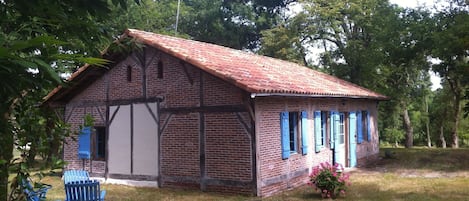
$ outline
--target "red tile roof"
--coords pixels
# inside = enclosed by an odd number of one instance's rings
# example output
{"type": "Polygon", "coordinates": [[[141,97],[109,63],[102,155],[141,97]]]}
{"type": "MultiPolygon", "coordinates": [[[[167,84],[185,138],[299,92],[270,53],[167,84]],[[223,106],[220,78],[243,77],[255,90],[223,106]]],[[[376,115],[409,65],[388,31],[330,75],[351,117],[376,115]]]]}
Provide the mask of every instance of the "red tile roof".
{"type": "Polygon", "coordinates": [[[132,29],[128,29],[125,34],[134,38],[143,43],[156,48],[193,65],[211,74],[237,86],[249,92],[258,95],[312,96],[325,97],[344,97],[376,99],[381,100],[388,97],[330,75],[316,71],[298,64],[229,48],[217,45],[158,34],[132,29]]]}
{"type": "MultiPolygon", "coordinates": [[[[123,37],[132,37],[145,44],[153,47],[191,64],[252,94],[252,96],[270,96],[274,95],[285,96],[331,97],[364,98],[369,99],[384,100],[388,99],[388,97],[330,75],[294,63],[243,51],[207,43],[163,35],[132,29],[127,29],[123,37]]],[[[82,67],[69,78],[69,81],[79,82],[86,77],[88,70],[92,69],[86,65],[82,67]]],[[[64,87],[58,87],[52,91],[45,98],[45,102],[50,101],[55,96],[70,96],[70,94],[62,94],[66,88],[64,87]]]]}

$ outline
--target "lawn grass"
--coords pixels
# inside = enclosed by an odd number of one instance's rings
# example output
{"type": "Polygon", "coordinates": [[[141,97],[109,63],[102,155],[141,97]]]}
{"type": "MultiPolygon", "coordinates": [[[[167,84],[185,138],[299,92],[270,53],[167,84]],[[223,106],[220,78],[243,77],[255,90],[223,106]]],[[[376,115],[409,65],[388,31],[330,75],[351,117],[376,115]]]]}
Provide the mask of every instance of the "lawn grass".
{"type": "MultiPolygon", "coordinates": [[[[469,200],[469,149],[435,149],[417,148],[413,149],[393,148],[385,148],[380,150],[382,156],[386,150],[394,154],[392,159],[383,159],[365,168],[358,168],[350,173],[351,184],[345,197],[340,197],[336,200],[361,200],[365,201],[372,200],[400,200],[404,201],[423,200],[469,200]]],[[[105,184],[101,187],[107,191],[106,200],[141,201],[155,200],[168,201],[216,201],[220,200],[235,201],[240,201],[244,200],[251,201],[263,200],[268,201],[290,201],[313,200],[323,200],[319,194],[307,185],[266,198],[248,197],[244,196],[202,192],[194,190],[181,190],[146,188],[140,188],[118,185],[111,185],[105,184]]],[[[63,183],[58,176],[48,176],[41,181],[53,185],[47,196],[50,201],[64,199],[63,183]]]]}

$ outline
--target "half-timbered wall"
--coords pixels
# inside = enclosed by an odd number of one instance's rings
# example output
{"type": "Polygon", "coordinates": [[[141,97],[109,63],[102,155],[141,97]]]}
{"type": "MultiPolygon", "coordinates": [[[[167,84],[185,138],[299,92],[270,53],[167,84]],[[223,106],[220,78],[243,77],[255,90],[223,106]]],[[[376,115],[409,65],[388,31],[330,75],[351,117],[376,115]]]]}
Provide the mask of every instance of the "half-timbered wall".
{"type": "MultiPolygon", "coordinates": [[[[253,119],[248,111],[252,111],[247,93],[187,63],[152,48],[147,48],[143,52],[133,54],[112,68],[67,104],[65,116],[75,132],[83,122],[84,114],[91,114],[96,120],[95,125],[108,126],[108,151],[106,161],[86,160],[85,169],[90,170],[93,175],[119,179],[150,180],[158,180],[160,186],[194,188],[210,191],[242,192],[255,195],[255,181],[254,135],[253,119]],[[147,113],[142,105],[149,102],[158,104],[154,117],[147,113]],[[159,153],[157,157],[149,153],[145,153],[145,147],[152,147],[151,141],[159,144],[157,148],[159,153]],[[144,129],[146,122],[151,123],[153,117],[158,123],[157,128],[144,129]],[[156,170],[158,177],[142,177],[146,175],[153,175],[156,170]],[[151,137],[152,133],[158,136],[157,141],[151,137]],[[157,69],[163,67],[162,71],[157,69]]],[[[77,143],[67,138],[64,158],[68,163],[67,169],[82,169],[82,161],[77,159],[77,143]]]]}

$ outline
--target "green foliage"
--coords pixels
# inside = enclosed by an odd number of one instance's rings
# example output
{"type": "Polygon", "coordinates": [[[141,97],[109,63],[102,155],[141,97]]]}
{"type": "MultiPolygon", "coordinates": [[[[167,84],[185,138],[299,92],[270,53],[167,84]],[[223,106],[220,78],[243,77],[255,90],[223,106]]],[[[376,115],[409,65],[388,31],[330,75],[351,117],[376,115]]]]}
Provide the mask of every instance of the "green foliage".
{"type": "MultiPolygon", "coordinates": [[[[306,0],[301,1],[304,6],[304,14],[297,16],[304,19],[306,39],[310,45],[321,44],[326,51],[322,54],[321,59],[323,67],[330,73],[342,78],[366,87],[376,86],[375,80],[377,71],[372,69],[377,67],[382,59],[381,50],[374,41],[374,30],[378,23],[376,20],[387,19],[388,10],[384,1],[371,1],[355,0],[351,1],[327,0],[306,0]]],[[[379,22],[381,26],[384,23],[379,22]]]]}
{"type": "Polygon", "coordinates": [[[16,152],[21,153],[16,157],[11,160],[9,172],[13,172],[17,175],[10,184],[10,190],[9,200],[22,200],[24,187],[20,185],[22,180],[31,178],[30,172],[33,167],[39,167],[41,171],[34,176],[39,176],[39,180],[42,178],[43,170],[50,168],[57,168],[57,164],[61,168],[64,162],[60,160],[60,148],[64,141],[69,135],[69,125],[63,123],[57,115],[46,108],[37,107],[46,91],[42,90],[30,90],[27,94],[17,101],[11,115],[15,117],[11,121],[13,128],[13,132],[15,139],[14,147],[16,152]],[[39,156],[45,162],[40,164],[35,162],[39,156]]]}
{"type": "MultiPolygon", "coordinates": [[[[39,97],[44,95],[39,89],[49,90],[62,82],[57,71],[70,72],[85,62],[91,62],[96,65],[104,65],[107,61],[100,59],[91,59],[90,56],[95,56],[100,53],[95,47],[105,39],[111,38],[112,32],[112,26],[105,26],[100,23],[107,19],[110,5],[107,0],[59,1],[42,0],[38,1],[14,0],[5,0],[0,2],[0,95],[1,104],[0,109],[0,172],[0,200],[7,200],[8,173],[11,171],[10,167],[16,165],[17,160],[13,160],[14,142],[19,148],[29,144],[31,148],[24,152],[25,162],[29,163],[34,160],[37,153],[50,151],[52,152],[43,155],[52,156],[53,151],[57,157],[61,139],[67,135],[59,130],[66,129],[65,124],[60,128],[51,123],[49,117],[40,115],[39,109],[35,107],[42,101],[39,97]],[[54,134],[48,132],[57,130],[54,134]]],[[[113,0],[118,6],[125,7],[128,1],[120,0],[113,0]]],[[[13,170],[23,171],[25,168],[18,168],[13,170]]]]}
{"type": "Polygon", "coordinates": [[[279,16],[281,12],[292,0],[275,0],[271,1],[261,0],[220,1],[216,0],[198,0],[196,1],[184,1],[185,5],[189,7],[193,10],[182,23],[181,30],[195,39],[213,43],[238,49],[249,49],[253,50],[258,48],[262,30],[266,30],[271,28],[278,24],[279,16]]]}
{"type": "Polygon", "coordinates": [[[402,129],[394,128],[385,128],[384,130],[384,134],[383,134],[386,140],[391,143],[395,143],[395,145],[398,145],[404,138],[404,133],[402,129]]]}
{"type": "MultiPolygon", "coordinates": [[[[138,4],[130,4],[126,10],[122,10],[119,6],[114,6],[110,9],[112,10],[110,20],[105,23],[111,27],[115,27],[115,33],[120,34],[124,30],[128,28],[134,28],[147,31],[173,35],[174,33],[176,19],[177,1],[165,0],[156,1],[150,0],[143,0],[138,4]]],[[[181,1],[180,14],[180,21],[184,22],[187,18],[187,16],[192,10],[184,4],[184,1],[181,1]]]]}
{"type": "Polygon", "coordinates": [[[379,127],[384,134],[385,127],[394,130],[401,130],[407,127],[408,138],[413,139],[412,125],[414,121],[404,121],[403,116],[412,115],[414,111],[421,112],[423,108],[414,108],[413,105],[421,105],[430,92],[430,82],[428,72],[430,65],[427,59],[430,51],[433,23],[430,13],[424,10],[403,9],[392,5],[387,1],[371,0],[354,0],[348,1],[332,0],[303,0],[304,12],[295,17],[304,28],[303,35],[305,43],[311,46],[320,45],[325,51],[321,56],[321,66],[329,73],[357,84],[385,94],[392,99],[381,104],[380,112],[388,118],[380,118],[379,127]]]}
{"type": "Polygon", "coordinates": [[[87,114],[84,116],[84,120],[83,127],[93,127],[94,125],[94,121],[95,121],[92,115],[91,114],[87,114]]]}
{"type": "Polygon", "coordinates": [[[262,31],[261,46],[259,53],[268,56],[284,60],[291,61],[303,65],[307,65],[305,57],[306,55],[302,42],[299,36],[290,25],[282,25],[271,29],[262,31]]]}
{"type": "Polygon", "coordinates": [[[180,8],[178,28],[178,33],[175,33],[176,21],[177,1],[169,0],[151,1],[153,0],[143,0],[140,5],[130,4],[125,12],[120,11],[118,6],[112,9],[112,16],[110,20],[105,23],[119,31],[121,31],[127,28],[135,28],[147,31],[172,35],[213,43],[238,49],[257,49],[261,35],[261,31],[271,28],[276,25],[282,10],[292,1],[290,0],[277,0],[271,1],[261,0],[225,1],[213,0],[181,1],[180,8]]]}
{"type": "Polygon", "coordinates": [[[462,115],[462,111],[461,107],[462,101],[469,86],[467,75],[469,67],[468,57],[469,59],[469,38],[467,31],[469,28],[469,6],[466,1],[448,0],[448,6],[444,8],[435,16],[436,22],[436,30],[432,36],[434,43],[434,47],[432,52],[432,56],[439,59],[440,63],[432,66],[432,70],[434,71],[444,78],[449,88],[452,95],[453,107],[447,107],[448,110],[452,110],[453,115],[451,119],[453,123],[451,133],[451,145],[456,148],[459,146],[458,139],[458,131],[460,119],[462,115]]]}

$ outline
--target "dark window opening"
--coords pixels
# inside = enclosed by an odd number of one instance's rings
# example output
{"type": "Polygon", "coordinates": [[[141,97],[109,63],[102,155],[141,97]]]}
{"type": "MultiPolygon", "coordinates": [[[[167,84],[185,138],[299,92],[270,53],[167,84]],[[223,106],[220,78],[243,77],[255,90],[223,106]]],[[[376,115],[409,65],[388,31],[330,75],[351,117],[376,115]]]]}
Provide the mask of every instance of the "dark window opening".
{"type": "Polygon", "coordinates": [[[326,143],[327,128],[327,124],[328,112],[326,111],[321,111],[321,143],[320,141],[321,145],[321,146],[325,146],[326,145],[325,141],[326,143]]]}
{"type": "Polygon", "coordinates": [[[128,65],[130,66],[127,66],[127,81],[130,82],[132,81],[132,66],[128,65]]]}
{"type": "Polygon", "coordinates": [[[93,152],[93,156],[95,160],[105,160],[106,144],[106,127],[101,127],[95,127],[95,131],[93,139],[94,144],[93,148],[94,148],[93,152]]]}
{"type": "Polygon", "coordinates": [[[293,152],[297,152],[297,145],[298,127],[299,129],[298,122],[298,112],[289,112],[289,123],[290,141],[290,151],[293,152]]]}
{"type": "Polygon", "coordinates": [[[163,62],[161,61],[159,61],[157,65],[157,78],[162,79],[163,77],[163,62]]]}
{"type": "Polygon", "coordinates": [[[362,124],[362,128],[358,128],[358,129],[362,129],[362,133],[363,139],[367,140],[371,140],[369,139],[368,138],[368,124],[367,126],[368,122],[367,120],[368,112],[366,111],[362,111],[362,120],[361,118],[362,124]]]}

